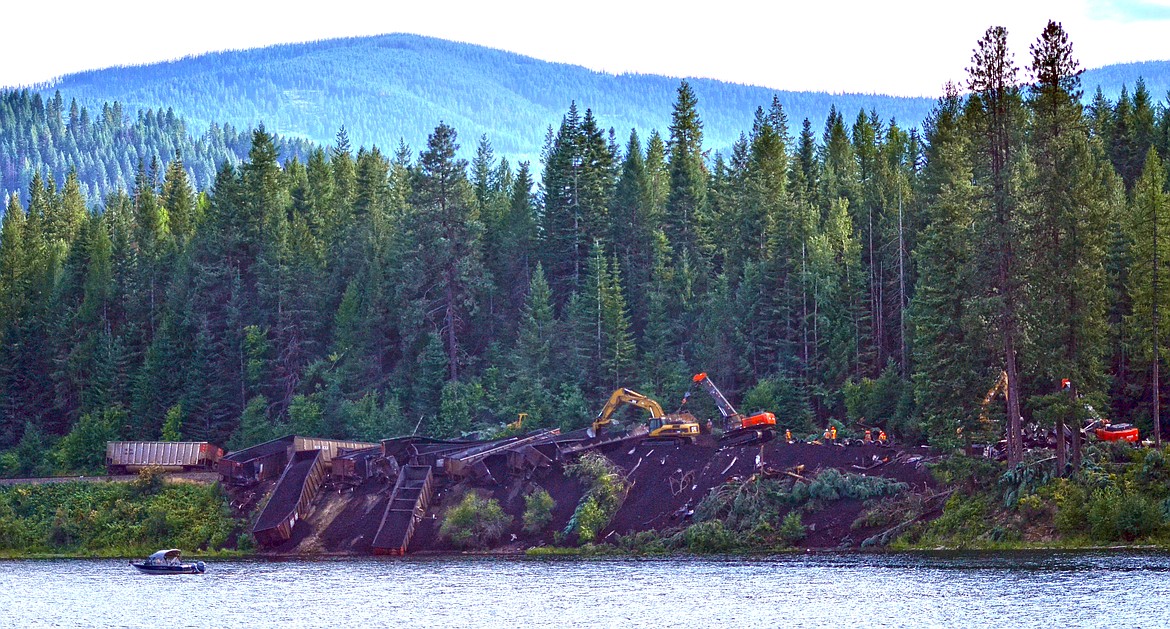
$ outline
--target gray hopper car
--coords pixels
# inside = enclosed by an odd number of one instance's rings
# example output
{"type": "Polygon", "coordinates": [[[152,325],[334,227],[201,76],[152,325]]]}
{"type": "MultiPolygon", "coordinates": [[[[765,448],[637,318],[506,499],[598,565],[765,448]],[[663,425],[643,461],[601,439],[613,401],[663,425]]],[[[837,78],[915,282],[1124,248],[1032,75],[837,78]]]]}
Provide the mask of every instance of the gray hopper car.
{"type": "Polygon", "coordinates": [[[106,463],[109,474],[122,474],[148,468],[156,468],[168,471],[187,471],[214,470],[223,453],[222,449],[208,442],[158,442],[112,441],[107,443],[106,463]]]}

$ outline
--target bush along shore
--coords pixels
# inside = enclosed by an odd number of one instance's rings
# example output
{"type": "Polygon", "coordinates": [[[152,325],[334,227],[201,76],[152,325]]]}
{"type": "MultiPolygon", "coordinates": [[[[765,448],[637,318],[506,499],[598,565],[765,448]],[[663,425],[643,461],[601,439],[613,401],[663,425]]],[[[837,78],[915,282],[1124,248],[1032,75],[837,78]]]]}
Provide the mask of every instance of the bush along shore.
{"type": "Polygon", "coordinates": [[[947,458],[932,467],[937,480],[953,488],[940,517],[910,527],[890,545],[895,549],[985,549],[1078,548],[1132,546],[1170,547],[1170,449],[1136,448],[1117,442],[1101,442],[1088,446],[1081,471],[1059,477],[1050,452],[1033,451],[1020,466],[1005,470],[1001,465],[985,459],[957,456],[947,458]]]}
{"type": "Polygon", "coordinates": [[[207,484],[165,482],[162,475],[144,471],[134,482],[75,482],[44,484],[26,484],[0,487],[0,557],[143,557],[161,548],[178,548],[192,555],[217,555],[251,551],[249,536],[241,535],[245,522],[233,517],[228,498],[217,483],[207,484]]]}

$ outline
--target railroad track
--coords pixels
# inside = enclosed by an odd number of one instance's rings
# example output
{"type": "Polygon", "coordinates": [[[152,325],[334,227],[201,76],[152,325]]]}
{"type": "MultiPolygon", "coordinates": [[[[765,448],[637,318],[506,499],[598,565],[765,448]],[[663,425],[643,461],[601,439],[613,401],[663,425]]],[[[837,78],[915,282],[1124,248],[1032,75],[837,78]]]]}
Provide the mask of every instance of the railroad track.
{"type": "MultiPolygon", "coordinates": [[[[125,475],[75,476],[0,479],[0,486],[33,485],[78,482],[132,482],[140,478],[135,474],[125,475]]],[[[218,474],[214,472],[178,472],[163,474],[166,480],[200,483],[212,483],[218,479],[218,474]]]]}

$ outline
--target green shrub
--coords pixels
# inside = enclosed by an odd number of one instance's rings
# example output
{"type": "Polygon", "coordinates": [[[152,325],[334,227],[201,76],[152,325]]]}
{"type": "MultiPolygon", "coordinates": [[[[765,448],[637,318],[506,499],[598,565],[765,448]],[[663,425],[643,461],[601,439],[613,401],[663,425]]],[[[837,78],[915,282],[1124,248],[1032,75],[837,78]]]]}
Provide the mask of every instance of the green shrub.
{"type": "Polygon", "coordinates": [[[592,542],[616,514],[625,498],[628,487],[628,483],[617,467],[603,455],[592,453],[586,453],[577,462],[565,467],[566,476],[579,478],[586,484],[587,490],[562,533],[566,536],[576,531],[581,542],[592,542]]]}
{"type": "Polygon", "coordinates": [[[579,541],[583,543],[593,542],[598,534],[610,520],[611,515],[602,508],[596,497],[590,495],[580,504],[574,515],[579,541]]]}
{"type": "Polygon", "coordinates": [[[779,537],[788,545],[794,545],[805,538],[806,534],[806,529],[802,522],[802,517],[799,511],[793,510],[786,515],[783,520],[778,532],[779,537]]]}
{"type": "Polygon", "coordinates": [[[175,547],[190,551],[216,551],[224,548],[244,524],[231,516],[226,497],[214,486],[190,484],[160,484],[155,490],[144,492],[127,483],[78,483],[0,488],[0,555],[22,555],[60,553],[112,556],[138,556],[161,548],[175,547]]]}
{"type": "Polygon", "coordinates": [[[973,488],[989,488],[995,485],[1002,473],[1002,465],[993,460],[982,457],[969,456],[961,454],[956,454],[945,457],[941,461],[927,465],[933,476],[941,485],[950,486],[958,485],[973,488]]]}
{"type": "Polygon", "coordinates": [[[7,478],[17,477],[19,474],[20,464],[20,460],[16,452],[11,451],[0,454],[0,476],[7,478]]]}
{"type": "Polygon", "coordinates": [[[525,496],[525,511],[523,515],[523,529],[526,533],[533,534],[541,533],[552,520],[552,512],[556,505],[555,501],[545,489],[541,488],[525,496]]]}
{"type": "Polygon", "coordinates": [[[61,471],[78,474],[103,474],[105,469],[106,442],[118,439],[118,428],[127,422],[126,412],[120,408],[112,407],[101,413],[89,413],[82,415],[69,434],[59,440],[54,453],[61,471]]]}
{"type": "Polygon", "coordinates": [[[736,536],[724,527],[722,522],[718,520],[695,523],[688,527],[682,534],[682,540],[687,550],[696,553],[716,553],[732,551],[737,545],[736,536]]]}
{"type": "Polygon", "coordinates": [[[483,499],[473,491],[469,491],[460,503],[447,511],[440,527],[440,535],[455,545],[462,548],[485,548],[495,543],[512,524],[513,518],[505,513],[497,501],[493,499],[483,499]]]}
{"type": "Polygon", "coordinates": [[[1151,535],[1161,528],[1164,522],[1164,516],[1160,505],[1156,502],[1141,494],[1129,493],[1124,496],[1118,512],[1117,521],[1117,529],[1121,538],[1130,541],[1151,535]]]}
{"type": "Polygon", "coordinates": [[[667,549],[665,541],[657,531],[649,530],[618,537],[618,544],[624,551],[635,553],[660,554],[666,552],[667,549]]]}
{"type": "Polygon", "coordinates": [[[1042,515],[1045,510],[1045,502],[1039,495],[1031,494],[1019,499],[1016,505],[1017,510],[1024,516],[1030,519],[1034,519],[1042,515]]]}
{"type": "Polygon", "coordinates": [[[1054,494],[1056,506],[1056,512],[1054,518],[1054,523],[1058,531],[1065,535],[1086,534],[1088,524],[1088,514],[1086,505],[1087,495],[1083,487],[1066,479],[1060,479],[1057,484],[1054,494]]]}
{"type": "Polygon", "coordinates": [[[165,473],[158,468],[150,467],[139,470],[136,478],[131,484],[132,490],[139,496],[144,497],[153,495],[158,493],[164,485],[165,473]]]}
{"type": "Polygon", "coordinates": [[[991,510],[991,496],[984,494],[968,496],[956,491],[946,502],[942,515],[928,524],[921,540],[922,545],[926,546],[943,544],[952,545],[967,545],[982,534],[982,529],[975,524],[987,521],[987,515],[991,510]]]}

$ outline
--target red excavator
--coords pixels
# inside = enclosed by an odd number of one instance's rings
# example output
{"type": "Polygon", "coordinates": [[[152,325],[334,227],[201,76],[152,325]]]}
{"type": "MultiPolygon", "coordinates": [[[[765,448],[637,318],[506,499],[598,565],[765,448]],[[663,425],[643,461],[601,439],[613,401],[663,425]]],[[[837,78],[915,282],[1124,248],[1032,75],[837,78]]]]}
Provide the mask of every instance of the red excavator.
{"type": "MultiPolygon", "coordinates": [[[[1102,417],[1090,403],[1080,400],[1089,415],[1090,420],[1082,429],[1082,433],[1087,434],[1091,432],[1101,441],[1125,441],[1136,444],[1140,439],[1140,432],[1138,428],[1129,423],[1113,423],[1102,417]]],[[[1071,391],[1073,385],[1069,379],[1062,379],[1061,388],[1065,391],[1071,391]]]]}
{"type": "Polygon", "coordinates": [[[738,412],[705,373],[699,373],[692,377],[693,382],[703,387],[714,400],[724,419],[724,432],[719,441],[726,445],[747,445],[769,441],[775,437],[776,427],[776,418],[772,412],[762,412],[748,416],[738,412]]]}

